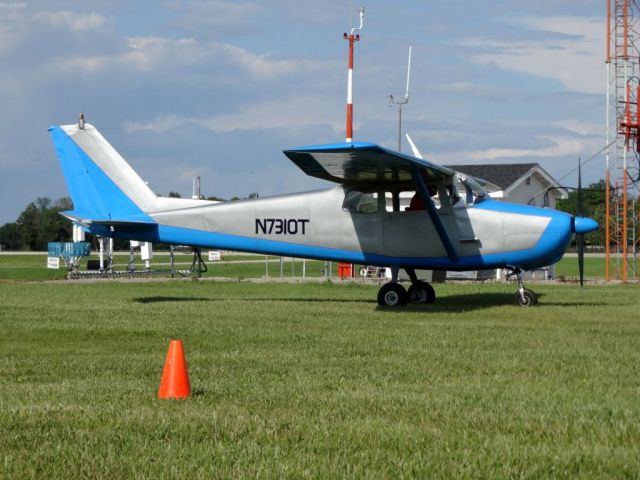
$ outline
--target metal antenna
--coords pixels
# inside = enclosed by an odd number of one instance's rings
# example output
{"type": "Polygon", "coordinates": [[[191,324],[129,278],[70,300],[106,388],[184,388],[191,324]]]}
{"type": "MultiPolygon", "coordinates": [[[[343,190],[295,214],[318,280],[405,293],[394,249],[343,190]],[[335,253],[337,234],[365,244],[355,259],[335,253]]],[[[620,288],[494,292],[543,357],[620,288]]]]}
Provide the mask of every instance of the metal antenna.
{"type": "Polygon", "coordinates": [[[350,34],[344,33],[343,38],[349,41],[348,79],[347,92],[346,126],[346,143],[352,142],[353,132],[353,97],[352,93],[353,89],[353,67],[354,43],[360,40],[360,34],[353,34],[356,30],[361,31],[363,27],[364,8],[361,8],[359,12],[360,22],[358,27],[354,27],[350,30],[350,34]]]}
{"type": "Polygon", "coordinates": [[[389,106],[398,105],[399,120],[398,125],[398,151],[401,152],[402,134],[402,106],[408,103],[409,99],[410,70],[411,66],[411,58],[412,48],[410,45],[409,47],[408,64],[407,71],[406,90],[405,95],[403,100],[395,100],[392,94],[389,97],[389,106]]]}

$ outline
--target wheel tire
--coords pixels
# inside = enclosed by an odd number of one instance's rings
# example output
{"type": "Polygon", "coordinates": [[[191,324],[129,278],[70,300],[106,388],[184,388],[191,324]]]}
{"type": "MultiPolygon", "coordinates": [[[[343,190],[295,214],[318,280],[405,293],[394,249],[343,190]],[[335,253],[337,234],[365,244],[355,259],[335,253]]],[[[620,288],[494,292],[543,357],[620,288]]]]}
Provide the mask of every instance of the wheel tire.
{"type": "Polygon", "coordinates": [[[436,297],[435,292],[433,288],[429,283],[420,281],[411,285],[408,290],[408,300],[412,303],[434,303],[436,297]]]}
{"type": "Polygon", "coordinates": [[[523,307],[528,307],[537,305],[538,301],[537,295],[532,291],[528,289],[524,289],[523,293],[524,295],[524,301],[519,291],[515,293],[514,300],[515,305],[523,307]]]}
{"type": "Polygon", "coordinates": [[[380,288],[377,299],[380,306],[404,306],[407,302],[407,293],[403,286],[397,283],[387,283],[380,288]]]}

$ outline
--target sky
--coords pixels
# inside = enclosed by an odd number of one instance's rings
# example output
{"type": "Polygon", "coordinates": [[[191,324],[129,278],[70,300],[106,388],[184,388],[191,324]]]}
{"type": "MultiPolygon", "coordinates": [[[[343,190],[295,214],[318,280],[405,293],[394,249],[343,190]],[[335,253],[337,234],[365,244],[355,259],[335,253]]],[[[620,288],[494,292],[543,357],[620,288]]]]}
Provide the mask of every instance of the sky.
{"type": "MultiPolygon", "coordinates": [[[[354,139],[397,149],[398,107],[389,107],[389,95],[404,96],[408,47],[413,49],[409,103],[403,107],[403,130],[409,133],[426,159],[443,164],[537,162],[564,185],[575,185],[577,157],[587,158],[604,147],[605,120],[604,1],[587,0],[459,0],[455,2],[402,0],[322,1],[301,0],[243,1],[209,0],[0,1],[0,224],[15,221],[22,210],[38,197],[59,198],[68,194],[47,130],[48,126],[76,123],[81,111],[159,195],[175,191],[190,197],[193,176],[201,176],[203,195],[227,198],[255,193],[264,196],[329,187],[327,182],[307,177],[281,153],[289,147],[344,141],[348,42],[341,35],[357,24],[359,7],[365,7],[364,27],[355,52],[354,91],[354,139]]],[[[604,159],[601,155],[583,169],[584,180],[590,182],[604,177],[604,159]]]]}

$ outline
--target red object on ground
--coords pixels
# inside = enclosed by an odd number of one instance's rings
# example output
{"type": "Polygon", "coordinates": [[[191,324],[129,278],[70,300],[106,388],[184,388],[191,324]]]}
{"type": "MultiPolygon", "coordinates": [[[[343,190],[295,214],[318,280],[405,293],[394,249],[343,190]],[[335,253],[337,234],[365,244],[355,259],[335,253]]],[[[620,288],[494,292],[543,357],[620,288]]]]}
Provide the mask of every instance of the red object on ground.
{"type": "Polygon", "coordinates": [[[350,278],[352,275],[352,264],[348,263],[347,263],[342,262],[338,263],[338,274],[339,278],[350,278]]]}
{"type": "Polygon", "coordinates": [[[183,345],[181,340],[171,340],[169,346],[158,393],[158,399],[184,399],[189,397],[191,393],[186,361],[184,354],[183,345]]]}

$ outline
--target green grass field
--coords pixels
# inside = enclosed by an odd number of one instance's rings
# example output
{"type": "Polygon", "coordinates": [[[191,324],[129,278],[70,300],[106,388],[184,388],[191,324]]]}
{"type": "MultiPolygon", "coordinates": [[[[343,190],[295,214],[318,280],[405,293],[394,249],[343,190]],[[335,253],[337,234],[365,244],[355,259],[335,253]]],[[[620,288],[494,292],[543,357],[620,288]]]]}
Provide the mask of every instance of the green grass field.
{"type": "Polygon", "coordinates": [[[0,291],[0,478],[514,478],[638,478],[640,474],[640,305],[637,286],[599,286],[580,291],[575,285],[536,285],[542,304],[529,310],[511,306],[513,285],[485,284],[438,286],[438,304],[393,310],[379,308],[375,302],[376,287],[364,285],[219,283],[189,280],[172,282],[75,284],[69,283],[2,283],[0,291]],[[155,398],[170,338],[183,338],[194,396],[186,401],[160,401],[155,398]]]}

